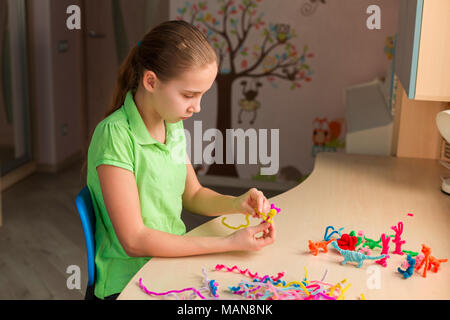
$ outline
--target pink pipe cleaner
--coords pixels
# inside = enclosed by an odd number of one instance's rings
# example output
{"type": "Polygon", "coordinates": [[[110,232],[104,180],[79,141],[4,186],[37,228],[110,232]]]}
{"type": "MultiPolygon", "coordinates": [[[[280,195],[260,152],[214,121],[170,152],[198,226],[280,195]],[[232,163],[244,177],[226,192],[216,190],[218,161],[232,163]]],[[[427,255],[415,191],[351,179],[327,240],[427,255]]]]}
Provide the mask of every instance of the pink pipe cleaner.
{"type": "Polygon", "coordinates": [[[395,249],[393,252],[393,254],[404,255],[404,254],[401,249],[401,247],[406,241],[401,239],[401,236],[403,232],[403,222],[399,221],[401,222],[398,222],[398,226],[391,226],[391,228],[394,232],[395,230],[395,237],[393,241],[395,244],[395,249]]]}
{"type": "Polygon", "coordinates": [[[192,291],[196,294],[202,299],[206,299],[199,291],[194,288],[187,288],[180,290],[171,290],[166,292],[160,293],[150,291],[144,286],[142,282],[142,278],[139,278],[139,286],[146,294],[150,295],[163,296],[173,293],[181,293],[187,291],[192,291]]]}
{"type": "MultiPolygon", "coordinates": [[[[247,273],[249,277],[254,278],[255,278],[262,281],[266,279],[268,276],[260,277],[257,272],[253,273],[251,273],[249,269],[242,270],[235,265],[231,268],[224,266],[226,265],[221,264],[217,264],[215,268],[216,271],[219,271],[223,269],[226,269],[226,271],[231,272],[235,270],[239,271],[242,275],[247,273]]],[[[270,276],[271,279],[276,282],[284,276],[285,272],[280,272],[276,277],[274,276],[270,276]]]]}
{"type": "Polygon", "coordinates": [[[320,292],[316,295],[319,295],[325,299],[330,300],[336,300],[336,298],[334,297],[329,296],[324,294],[321,292],[320,292]]]}
{"type": "Polygon", "coordinates": [[[385,254],[386,256],[383,258],[374,262],[378,263],[384,267],[388,266],[386,261],[389,257],[388,253],[389,251],[389,245],[390,237],[386,236],[384,233],[381,235],[382,245],[382,249],[381,254],[385,254]]]}

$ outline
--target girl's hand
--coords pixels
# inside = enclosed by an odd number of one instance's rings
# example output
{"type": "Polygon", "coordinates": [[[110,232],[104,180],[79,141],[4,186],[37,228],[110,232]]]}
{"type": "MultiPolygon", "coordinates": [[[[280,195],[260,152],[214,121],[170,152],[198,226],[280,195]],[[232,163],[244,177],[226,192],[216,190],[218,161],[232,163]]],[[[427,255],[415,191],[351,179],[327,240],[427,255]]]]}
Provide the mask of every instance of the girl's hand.
{"type": "Polygon", "coordinates": [[[227,237],[231,244],[233,250],[257,251],[268,245],[274,243],[276,236],[276,231],[274,223],[271,224],[266,222],[262,222],[262,223],[256,226],[244,228],[233,233],[227,237]],[[256,235],[262,231],[263,235],[257,238],[256,235]]]}
{"type": "Polygon", "coordinates": [[[249,214],[255,218],[260,217],[254,209],[257,208],[258,212],[262,212],[266,213],[270,211],[270,206],[269,202],[262,192],[256,189],[257,188],[253,188],[244,194],[234,199],[234,206],[238,213],[249,214]]]}

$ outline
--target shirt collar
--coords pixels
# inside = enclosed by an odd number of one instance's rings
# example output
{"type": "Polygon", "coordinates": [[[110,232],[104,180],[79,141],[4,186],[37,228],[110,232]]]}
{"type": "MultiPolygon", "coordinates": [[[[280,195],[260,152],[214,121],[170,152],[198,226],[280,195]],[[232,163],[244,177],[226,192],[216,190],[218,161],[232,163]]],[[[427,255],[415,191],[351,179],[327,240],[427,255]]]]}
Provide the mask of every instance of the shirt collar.
{"type": "Polygon", "coordinates": [[[124,104],[124,109],[128,119],[131,129],[137,140],[140,144],[144,145],[155,144],[164,149],[171,145],[172,139],[172,132],[176,124],[177,123],[169,123],[165,122],[166,130],[166,144],[161,143],[152,137],[148,131],[142,118],[138,110],[133,98],[133,91],[129,90],[127,93],[124,104]]]}

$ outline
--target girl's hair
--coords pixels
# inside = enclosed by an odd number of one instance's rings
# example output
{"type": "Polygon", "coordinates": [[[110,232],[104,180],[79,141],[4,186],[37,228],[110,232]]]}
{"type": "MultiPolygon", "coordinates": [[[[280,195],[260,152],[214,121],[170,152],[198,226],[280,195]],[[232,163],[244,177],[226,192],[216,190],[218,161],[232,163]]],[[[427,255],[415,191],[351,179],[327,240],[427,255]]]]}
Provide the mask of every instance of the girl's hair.
{"type": "MultiPolygon", "coordinates": [[[[199,67],[215,62],[218,66],[218,59],[215,51],[203,33],[190,23],[180,20],[173,20],[161,23],[150,30],[138,44],[133,47],[126,58],[122,63],[119,70],[115,88],[109,105],[104,118],[110,115],[120,108],[123,104],[128,91],[137,89],[145,71],[149,70],[153,71],[161,82],[166,82],[176,78],[179,74],[192,68],[199,67]]],[[[82,179],[86,182],[87,153],[82,169],[83,174],[82,179]]]]}
{"type": "Polygon", "coordinates": [[[146,70],[150,70],[154,72],[160,81],[165,82],[175,78],[181,73],[193,67],[200,67],[214,62],[218,63],[216,53],[202,32],[192,25],[184,21],[173,20],[161,23],[152,29],[145,36],[141,42],[132,49],[120,67],[115,89],[113,93],[109,108],[105,117],[111,114],[123,105],[126,95],[129,90],[136,89],[146,70]]]}

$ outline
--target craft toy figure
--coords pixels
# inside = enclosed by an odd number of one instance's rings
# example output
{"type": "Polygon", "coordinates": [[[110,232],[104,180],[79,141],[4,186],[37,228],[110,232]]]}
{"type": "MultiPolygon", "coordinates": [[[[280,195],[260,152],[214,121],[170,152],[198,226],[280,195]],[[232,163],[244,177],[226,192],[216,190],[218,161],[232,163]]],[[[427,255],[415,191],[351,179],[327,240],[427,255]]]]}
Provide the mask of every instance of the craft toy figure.
{"type": "Polygon", "coordinates": [[[371,250],[368,248],[360,247],[362,248],[359,248],[358,252],[362,253],[366,255],[370,255],[371,254],[371,250]]]}
{"type": "Polygon", "coordinates": [[[403,231],[403,222],[399,222],[398,225],[398,227],[392,226],[391,229],[396,233],[393,241],[395,244],[395,249],[393,252],[394,254],[403,255],[405,255],[404,254],[401,249],[401,246],[406,242],[400,238],[403,231]]]}
{"type": "Polygon", "coordinates": [[[334,239],[330,239],[332,240],[317,242],[313,242],[310,240],[307,241],[309,242],[308,246],[311,252],[314,256],[317,256],[319,249],[322,249],[324,254],[328,252],[328,248],[327,247],[330,242],[334,241],[334,239]]]}
{"type": "Polygon", "coordinates": [[[412,255],[408,255],[407,258],[407,260],[408,266],[406,270],[402,270],[399,266],[398,270],[403,276],[406,279],[412,276],[416,262],[417,261],[410,256],[412,255]]]}
{"type": "Polygon", "coordinates": [[[433,268],[433,272],[437,273],[439,269],[441,263],[446,262],[449,260],[447,259],[436,259],[435,257],[431,256],[431,249],[425,245],[423,244],[422,243],[422,248],[423,258],[421,254],[415,259],[421,262],[417,262],[416,272],[417,271],[419,271],[422,266],[425,265],[424,268],[423,277],[426,277],[426,274],[427,270],[431,270],[432,266],[433,268]]]}
{"type": "Polygon", "coordinates": [[[256,213],[262,217],[266,222],[271,223],[272,223],[273,219],[273,217],[277,215],[281,210],[280,208],[275,207],[274,203],[273,205],[272,203],[271,206],[270,211],[266,214],[262,212],[258,212],[256,208],[255,209],[256,213]]]}
{"type": "Polygon", "coordinates": [[[389,245],[390,237],[388,237],[383,233],[381,236],[380,240],[382,241],[382,249],[381,254],[386,254],[386,257],[382,259],[375,261],[377,263],[385,267],[387,266],[386,260],[390,257],[387,255],[389,251],[389,245]]]}
{"type": "Polygon", "coordinates": [[[433,267],[432,271],[435,273],[437,273],[440,267],[440,264],[448,261],[448,259],[438,259],[432,256],[430,256],[429,261],[430,261],[429,265],[428,270],[431,270],[431,267],[433,267]]]}
{"type": "Polygon", "coordinates": [[[340,249],[354,251],[357,242],[357,238],[355,236],[351,236],[347,234],[343,234],[340,239],[337,240],[337,243],[340,249]]]}
{"type": "Polygon", "coordinates": [[[422,250],[421,250],[424,256],[424,257],[420,263],[416,265],[416,271],[418,271],[420,270],[423,265],[424,267],[423,277],[426,277],[426,273],[429,266],[430,261],[431,249],[424,244],[422,244],[422,250]]]}
{"type": "Polygon", "coordinates": [[[382,248],[381,244],[380,246],[381,239],[377,241],[373,240],[374,239],[366,238],[364,235],[364,237],[365,243],[364,241],[363,247],[368,247],[373,250],[375,248],[382,248]]]}
{"type": "Polygon", "coordinates": [[[385,257],[385,255],[384,254],[379,256],[367,256],[362,253],[354,251],[341,249],[336,242],[337,241],[333,241],[331,244],[335,249],[339,251],[340,254],[344,257],[344,261],[340,263],[343,265],[347,263],[348,262],[356,262],[358,263],[357,267],[360,268],[362,265],[364,260],[375,260],[380,259],[385,257]]]}
{"type": "Polygon", "coordinates": [[[405,250],[402,250],[402,252],[404,252],[406,254],[412,255],[410,256],[413,257],[413,258],[419,255],[419,253],[417,252],[405,250]]]}
{"type": "MultiPolygon", "coordinates": [[[[362,237],[364,233],[361,230],[360,232],[359,230],[358,235],[357,237],[356,235],[357,241],[355,245],[355,247],[358,247],[361,243],[362,245],[363,239],[362,237]]],[[[349,236],[355,236],[355,231],[351,231],[349,234],[349,236]]]]}
{"type": "MultiPolygon", "coordinates": [[[[424,255],[422,254],[418,254],[416,257],[416,266],[420,264],[423,260],[424,259],[424,255]]],[[[414,257],[413,255],[410,256],[414,257]]]]}
{"type": "Polygon", "coordinates": [[[341,237],[342,236],[341,232],[344,228],[342,227],[337,230],[335,230],[333,226],[327,226],[325,231],[324,240],[325,241],[326,241],[330,240],[331,236],[336,233],[341,237]],[[328,235],[328,231],[331,229],[333,231],[329,234],[328,235]]]}

